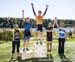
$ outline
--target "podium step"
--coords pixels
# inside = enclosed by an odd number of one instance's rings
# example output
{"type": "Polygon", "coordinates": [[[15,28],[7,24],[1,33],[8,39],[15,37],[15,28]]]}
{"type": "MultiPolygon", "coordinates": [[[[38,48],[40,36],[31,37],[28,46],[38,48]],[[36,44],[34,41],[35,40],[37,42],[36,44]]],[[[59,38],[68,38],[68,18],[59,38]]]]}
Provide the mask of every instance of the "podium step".
{"type": "Polygon", "coordinates": [[[23,52],[23,49],[20,53],[20,55],[22,60],[27,59],[29,59],[33,57],[34,55],[34,53],[31,49],[28,51],[23,52]]]}
{"type": "Polygon", "coordinates": [[[47,57],[47,49],[46,44],[40,45],[36,45],[35,43],[34,48],[34,57],[37,58],[47,57]]]}
{"type": "Polygon", "coordinates": [[[20,55],[22,60],[34,58],[40,58],[47,57],[47,49],[46,44],[40,45],[33,44],[35,45],[31,48],[33,49],[29,49],[29,51],[22,52],[24,51],[22,50],[20,51],[20,55]]]}

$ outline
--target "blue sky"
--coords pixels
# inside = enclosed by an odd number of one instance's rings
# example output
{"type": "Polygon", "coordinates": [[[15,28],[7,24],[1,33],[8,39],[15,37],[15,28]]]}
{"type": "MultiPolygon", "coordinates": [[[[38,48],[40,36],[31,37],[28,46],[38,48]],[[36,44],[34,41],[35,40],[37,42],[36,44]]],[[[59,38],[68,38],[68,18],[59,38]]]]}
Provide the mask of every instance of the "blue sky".
{"type": "Polygon", "coordinates": [[[23,8],[25,12],[24,16],[26,17],[35,18],[33,14],[31,6],[31,2],[33,2],[34,3],[35,11],[38,12],[36,11],[41,10],[43,13],[46,7],[46,4],[50,5],[49,6],[48,10],[44,18],[51,18],[52,19],[56,16],[58,17],[56,18],[63,19],[75,19],[75,0],[0,0],[0,17],[10,17],[8,16],[13,17],[22,17],[22,12],[21,12],[23,8]]]}

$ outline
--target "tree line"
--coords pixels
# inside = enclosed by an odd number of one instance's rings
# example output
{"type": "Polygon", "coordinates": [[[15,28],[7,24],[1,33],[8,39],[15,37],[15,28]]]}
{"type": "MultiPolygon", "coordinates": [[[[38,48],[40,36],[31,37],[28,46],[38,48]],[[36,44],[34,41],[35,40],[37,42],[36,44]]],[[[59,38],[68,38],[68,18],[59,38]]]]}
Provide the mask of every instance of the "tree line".
{"type": "MultiPolygon", "coordinates": [[[[0,17],[0,28],[13,28],[15,24],[18,24],[20,28],[23,28],[24,26],[22,18],[10,18],[10,20],[7,19],[9,18],[3,17],[4,18],[0,17]]],[[[58,24],[62,23],[62,21],[65,25],[65,27],[71,27],[75,26],[75,20],[63,19],[58,19],[58,24]]],[[[46,27],[47,27],[48,23],[51,22],[53,23],[53,20],[49,19],[43,19],[43,26],[46,27]]],[[[32,27],[35,28],[36,26],[36,20],[31,18],[30,17],[31,24],[32,22],[32,27]]]]}

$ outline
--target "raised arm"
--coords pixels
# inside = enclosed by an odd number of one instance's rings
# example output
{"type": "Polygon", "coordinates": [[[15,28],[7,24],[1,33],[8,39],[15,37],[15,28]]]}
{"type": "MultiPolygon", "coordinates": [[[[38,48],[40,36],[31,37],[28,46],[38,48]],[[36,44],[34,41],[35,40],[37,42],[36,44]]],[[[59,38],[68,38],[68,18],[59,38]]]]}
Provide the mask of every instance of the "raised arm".
{"type": "Polygon", "coordinates": [[[58,27],[59,27],[58,23],[58,19],[56,17],[55,22],[57,26],[58,27]]]}
{"type": "Polygon", "coordinates": [[[43,14],[44,17],[46,13],[48,8],[48,5],[46,5],[46,8],[44,13],[43,14]]]}
{"type": "Polygon", "coordinates": [[[55,21],[52,25],[53,29],[55,25],[55,21]]]}
{"type": "Polygon", "coordinates": [[[11,28],[13,28],[13,25],[11,21],[12,21],[10,17],[8,17],[7,20],[11,28]]]}
{"type": "Polygon", "coordinates": [[[36,13],[35,12],[33,3],[31,3],[32,9],[35,16],[36,16],[36,13]]]}
{"type": "Polygon", "coordinates": [[[54,28],[55,24],[58,28],[59,26],[57,22],[59,20],[55,19],[54,18],[53,25],[54,28]]]}
{"type": "Polygon", "coordinates": [[[9,18],[8,16],[7,21],[10,25],[9,19],[10,21],[10,17],[9,18]]]}

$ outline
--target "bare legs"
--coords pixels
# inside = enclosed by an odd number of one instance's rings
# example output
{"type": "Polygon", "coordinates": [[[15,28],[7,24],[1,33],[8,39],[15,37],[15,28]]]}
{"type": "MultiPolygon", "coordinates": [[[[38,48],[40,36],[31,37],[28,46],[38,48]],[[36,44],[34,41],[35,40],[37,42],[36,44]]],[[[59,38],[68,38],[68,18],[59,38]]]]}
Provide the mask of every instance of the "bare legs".
{"type": "Polygon", "coordinates": [[[38,35],[37,38],[38,36],[37,41],[37,45],[38,43],[42,44],[42,32],[38,31],[37,34],[38,35]],[[39,39],[40,42],[38,42],[39,39]]]}
{"type": "Polygon", "coordinates": [[[48,42],[47,45],[47,50],[50,50],[51,53],[52,47],[52,42],[48,42]]]}
{"type": "Polygon", "coordinates": [[[26,42],[25,40],[23,44],[24,50],[27,48],[28,48],[29,44],[29,41],[27,39],[26,42]]]}
{"type": "Polygon", "coordinates": [[[27,48],[25,47],[28,47],[29,43],[29,41],[24,41],[23,46],[23,47],[27,48]]]}

